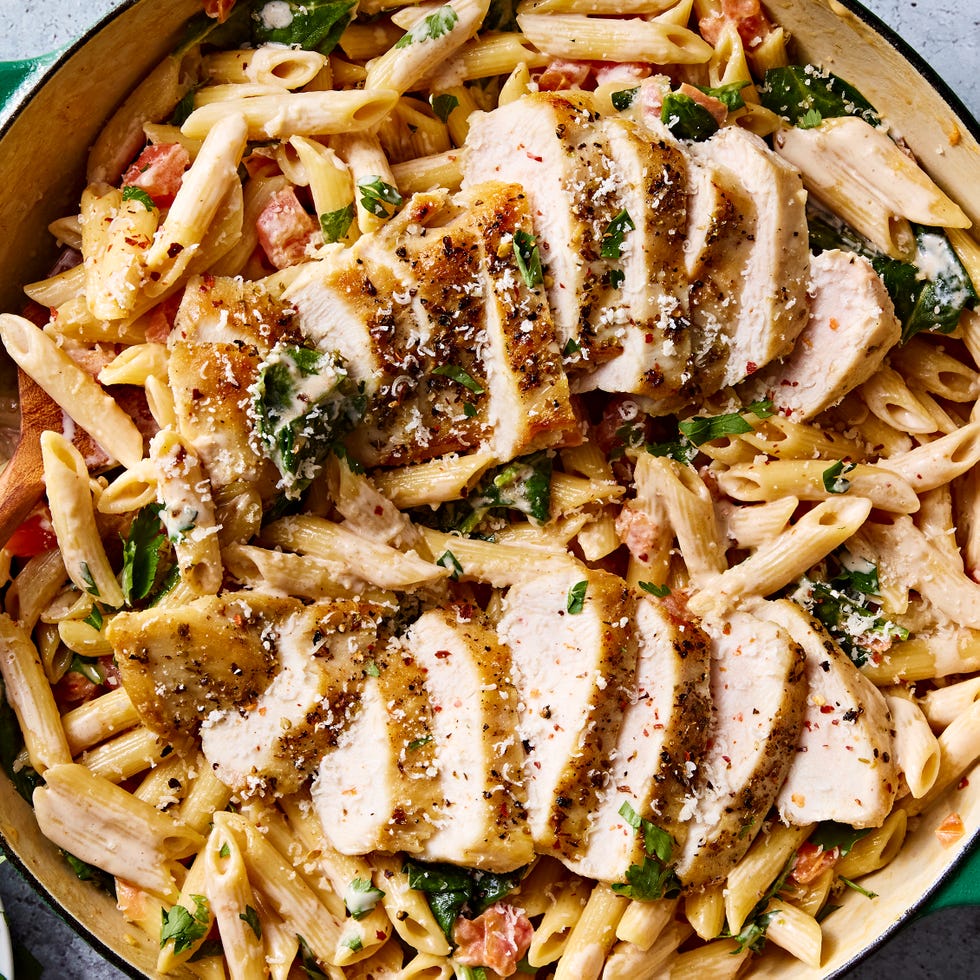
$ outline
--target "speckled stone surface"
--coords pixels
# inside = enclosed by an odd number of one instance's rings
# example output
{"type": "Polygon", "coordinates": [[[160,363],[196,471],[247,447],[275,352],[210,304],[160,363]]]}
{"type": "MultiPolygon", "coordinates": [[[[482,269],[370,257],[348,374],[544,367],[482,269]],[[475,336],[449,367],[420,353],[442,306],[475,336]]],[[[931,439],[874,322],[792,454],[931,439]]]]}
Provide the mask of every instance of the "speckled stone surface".
{"type": "MultiPolygon", "coordinates": [[[[980,113],[980,0],[865,0],[865,5],[911,44],[934,68],[976,116],[980,113]]],[[[911,924],[848,975],[848,980],[958,980],[980,976],[980,908],[945,910],[911,924]]],[[[0,893],[15,944],[27,949],[42,965],[47,980],[119,980],[125,975],[107,963],[46,906],[8,863],[0,867],[0,893]]],[[[0,61],[39,55],[58,49],[99,20],[116,5],[112,0],[0,0],[0,61]]]]}

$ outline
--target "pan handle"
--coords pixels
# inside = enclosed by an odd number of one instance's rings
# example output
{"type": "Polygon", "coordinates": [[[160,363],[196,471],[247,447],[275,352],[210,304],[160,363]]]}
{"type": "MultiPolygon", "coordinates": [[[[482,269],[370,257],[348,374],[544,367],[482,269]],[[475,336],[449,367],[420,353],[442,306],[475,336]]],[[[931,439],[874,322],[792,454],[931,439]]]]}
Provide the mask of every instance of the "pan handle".
{"type": "Polygon", "coordinates": [[[19,96],[28,90],[35,79],[56,60],[61,52],[55,52],[35,57],[13,61],[0,61],[0,122],[16,106],[19,96]]]}
{"type": "Polygon", "coordinates": [[[975,843],[972,849],[956,867],[954,871],[944,882],[942,886],[922,908],[922,914],[927,914],[944,908],[980,905],[980,848],[975,843]]]}

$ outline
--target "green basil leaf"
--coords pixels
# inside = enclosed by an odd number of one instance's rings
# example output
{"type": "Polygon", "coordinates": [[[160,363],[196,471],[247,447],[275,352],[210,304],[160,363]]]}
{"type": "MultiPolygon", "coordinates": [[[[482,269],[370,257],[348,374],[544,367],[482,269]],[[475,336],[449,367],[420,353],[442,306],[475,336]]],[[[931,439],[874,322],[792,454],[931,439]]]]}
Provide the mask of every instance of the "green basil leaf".
{"type": "Polygon", "coordinates": [[[533,288],[543,283],[543,273],[539,251],[535,237],[520,229],[514,233],[513,242],[514,257],[519,270],[525,283],[529,288],[533,288]]]}
{"type": "Polygon", "coordinates": [[[155,203],[150,195],[145,190],[136,186],[128,185],[122,188],[122,199],[124,202],[134,200],[142,204],[147,211],[153,211],[156,207],[155,203]]]}
{"type": "Polygon", "coordinates": [[[625,281],[625,272],[620,269],[611,269],[608,274],[609,284],[612,289],[620,289],[625,281]]]}
{"type": "Polygon", "coordinates": [[[476,381],[469,373],[459,366],[448,364],[450,365],[441,365],[432,369],[431,374],[446,377],[470,390],[474,395],[481,395],[485,393],[485,389],[480,382],[476,381]]]}
{"type": "Polygon", "coordinates": [[[580,353],[582,349],[580,344],[575,339],[570,337],[566,342],[563,348],[562,353],[564,357],[568,358],[580,353]]]}
{"type": "Polygon", "coordinates": [[[357,187],[360,193],[360,203],[368,212],[382,219],[387,219],[393,216],[401,207],[403,203],[403,198],[396,188],[384,181],[380,176],[371,175],[360,178],[357,183],[357,187]]]}
{"type": "Polygon", "coordinates": [[[254,44],[276,43],[327,54],[334,48],[351,20],[356,8],[356,0],[285,0],[285,2],[267,3],[256,3],[252,19],[252,36],[254,44]]]}
{"type": "Polygon", "coordinates": [[[661,120],[677,138],[695,141],[705,141],[718,130],[719,124],[712,114],[703,106],[696,102],[690,96],[671,92],[664,97],[661,112],[661,120]]]}
{"type": "Polygon", "coordinates": [[[344,898],[346,910],[356,920],[363,918],[373,910],[384,896],[385,892],[375,887],[371,880],[355,877],[347,887],[344,898]]]}
{"type": "Polygon", "coordinates": [[[730,112],[744,107],[745,104],[741,94],[741,90],[752,83],[748,81],[739,81],[716,87],[704,86],[696,86],[701,92],[722,102],[730,112]]]}
{"type": "Polygon", "coordinates": [[[844,494],[849,490],[851,483],[845,476],[856,468],[856,463],[846,463],[842,460],[838,460],[825,469],[822,474],[822,481],[826,492],[834,494],[844,494]]]}
{"type": "Polygon", "coordinates": [[[301,964],[306,974],[308,980],[329,980],[326,974],[320,969],[318,961],[306,941],[302,936],[297,934],[301,964]]]}
{"type": "Polygon", "coordinates": [[[640,589],[656,597],[662,598],[672,593],[670,587],[666,585],[658,585],[654,583],[639,581],[638,585],[640,589]]]}
{"type": "Polygon", "coordinates": [[[635,224],[628,212],[624,209],[619,212],[609,223],[603,234],[600,247],[600,256],[606,258],[617,259],[621,257],[625,235],[630,231],[635,229],[635,224]]]}
{"type": "Polygon", "coordinates": [[[454,528],[467,535],[478,525],[489,510],[500,508],[513,509],[525,514],[540,525],[550,520],[551,484],[553,461],[547,451],[543,450],[524,457],[520,457],[488,473],[482,480],[478,488],[464,501],[460,501],[457,508],[460,516],[454,528]]]}
{"type": "Polygon", "coordinates": [[[814,65],[794,65],[767,70],[759,93],[761,105],[797,126],[808,113],[815,113],[823,119],[847,116],[859,116],[872,125],[878,125],[880,120],[875,109],[856,88],[837,76],[814,65]]]}
{"type": "Polygon", "coordinates": [[[101,609],[98,604],[93,604],[90,614],[82,621],[97,630],[101,630],[104,623],[104,617],[101,609]]]}
{"type": "Polygon", "coordinates": [[[257,912],[252,906],[246,904],[245,911],[239,914],[239,919],[245,922],[251,929],[257,940],[262,940],[262,931],[261,922],[257,912]]]}
{"type": "Polygon", "coordinates": [[[96,597],[100,597],[100,593],[89,566],[87,562],[83,561],[79,563],[79,574],[85,586],[85,590],[90,594],[96,597]]]}
{"type": "Polygon", "coordinates": [[[207,898],[201,895],[189,896],[196,905],[193,912],[178,904],[173,906],[169,911],[161,910],[162,922],[160,937],[160,948],[164,948],[168,942],[173,941],[173,955],[178,955],[194,946],[198,941],[204,938],[210,927],[210,912],[207,898]]]}
{"type": "Polygon", "coordinates": [[[437,118],[444,123],[447,123],[450,115],[459,105],[459,100],[455,95],[449,94],[440,94],[438,95],[430,95],[429,102],[437,118]]]}
{"type": "Polygon", "coordinates": [[[741,412],[729,413],[712,417],[694,417],[680,422],[677,429],[696,446],[722,437],[741,434],[752,431],[753,427],[743,416],[750,413],[761,419],[769,418],[773,412],[772,403],[767,401],[751,403],[741,412]]]}
{"type": "Polygon", "coordinates": [[[333,243],[343,240],[347,235],[354,220],[356,211],[355,206],[351,203],[344,207],[334,211],[319,215],[321,229],[325,243],[333,243]]]}
{"type": "Polygon", "coordinates": [[[404,48],[414,44],[437,39],[450,32],[459,21],[457,11],[448,4],[437,9],[415,25],[395,43],[394,48],[404,48]]]}
{"type": "Polygon", "coordinates": [[[610,97],[613,107],[618,111],[623,111],[629,108],[633,103],[639,90],[637,86],[631,88],[617,91],[612,93],[610,97]]]}
{"type": "Polygon", "coordinates": [[[588,585],[587,580],[582,580],[573,585],[568,592],[566,606],[568,613],[573,615],[579,614],[583,611],[588,585]]]}
{"type": "Polygon", "coordinates": [[[841,856],[847,855],[856,843],[870,833],[870,828],[856,829],[848,825],[832,821],[823,821],[809,837],[809,843],[822,848],[825,852],[837,848],[841,856]]]}
{"type": "Polygon", "coordinates": [[[129,606],[147,597],[154,584],[161,556],[161,549],[167,539],[160,520],[162,505],[152,504],[144,507],[138,512],[123,543],[123,564],[121,576],[121,587],[126,601],[129,606]]]}
{"type": "Polygon", "coordinates": [[[451,572],[450,576],[453,581],[458,580],[459,575],[463,573],[463,567],[451,550],[447,550],[436,560],[436,564],[447,569],[451,572]]]}

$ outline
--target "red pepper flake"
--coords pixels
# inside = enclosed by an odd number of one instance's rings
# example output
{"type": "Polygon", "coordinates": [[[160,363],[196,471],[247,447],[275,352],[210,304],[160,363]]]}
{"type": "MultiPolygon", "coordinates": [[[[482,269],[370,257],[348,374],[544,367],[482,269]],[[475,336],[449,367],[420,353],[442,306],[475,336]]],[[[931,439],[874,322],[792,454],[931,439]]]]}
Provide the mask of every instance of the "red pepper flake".
{"type": "Polygon", "coordinates": [[[823,714],[827,714],[832,713],[834,709],[832,705],[822,705],[820,708],[820,712],[823,714]]]}
{"type": "Polygon", "coordinates": [[[969,784],[969,780],[967,777],[963,777],[957,785],[957,790],[962,790],[966,788],[969,784]]]}

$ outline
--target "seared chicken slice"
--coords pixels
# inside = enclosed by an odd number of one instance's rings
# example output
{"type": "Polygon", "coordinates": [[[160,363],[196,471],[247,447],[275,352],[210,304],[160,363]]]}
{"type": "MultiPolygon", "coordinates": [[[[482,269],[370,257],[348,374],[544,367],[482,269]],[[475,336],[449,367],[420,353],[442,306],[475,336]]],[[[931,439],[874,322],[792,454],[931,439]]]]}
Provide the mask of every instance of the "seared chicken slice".
{"type": "Polygon", "coordinates": [[[807,694],[804,653],[784,629],[744,612],[733,612],[723,621],[703,623],[711,639],[711,679],[712,717],[708,733],[708,745],[697,771],[693,797],[687,802],[690,815],[687,838],[680,851],[676,871],[684,885],[700,885],[722,878],[749,848],[777,794],[794,757],[799,738],[807,694]]]}
{"type": "Polygon", "coordinates": [[[802,825],[830,819],[859,828],[880,826],[892,808],[900,782],[891,733],[894,727],[885,698],[845,655],[820,624],[799,606],[788,600],[760,603],[755,613],[779,625],[788,632],[806,653],[807,699],[802,732],[797,751],[775,803],[782,819],[789,824],[802,825]]]}
{"type": "Polygon", "coordinates": [[[200,599],[178,609],[152,609],[115,616],[107,634],[113,646],[122,681],[147,726],[179,744],[199,733],[204,754],[220,779],[237,792],[247,795],[268,788],[284,794],[296,790],[315,768],[325,747],[335,740],[345,721],[345,709],[356,698],[356,683],[376,643],[381,607],[349,600],[326,600],[307,605],[297,600],[253,593],[200,599]]]}
{"type": "Polygon", "coordinates": [[[596,121],[595,128],[607,145],[610,159],[609,178],[615,186],[617,214],[626,214],[632,227],[623,227],[620,245],[606,232],[601,246],[613,256],[606,277],[608,284],[598,296],[592,310],[591,323],[600,347],[612,344],[621,352],[596,370],[575,380],[577,390],[601,390],[645,395],[650,413],[664,414],[686,401],[685,391],[692,380],[688,372],[692,340],[687,319],[687,281],[683,264],[686,217],[687,164],[681,149],[665,140],[652,139],[649,131],[626,119],[609,118],[596,121]]]}
{"type": "Polygon", "coordinates": [[[533,849],[526,819],[522,769],[523,754],[518,731],[518,697],[511,680],[510,653],[487,626],[452,608],[426,611],[413,625],[405,638],[405,648],[423,670],[432,713],[432,732],[441,799],[430,816],[437,828],[421,849],[423,858],[502,872],[515,870],[531,861],[533,849]]]}
{"type": "Polygon", "coordinates": [[[608,882],[624,881],[630,865],[643,863],[645,854],[642,837],[619,813],[624,803],[671,835],[679,845],[686,837],[687,827],[679,820],[685,797],[689,794],[691,777],[704,749],[710,715],[708,638],[695,622],[681,620],[665,603],[644,595],[638,602],[634,621],[639,647],[634,686],[623,711],[607,784],[601,794],[590,825],[585,849],[565,864],[578,874],[608,882]]]}
{"type": "Polygon", "coordinates": [[[619,727],[620,704],[628,700],[636,664],[637,642],[631,626],[636,600],[620,577],[575,565],[543,574],[512,586],[504,599],[504,611],[498,625],[498,637],[511,648],[514,681],[520,700],[520,732],[526,752],[525,766],[529,826],[537,850],[575,858],[584,844],[590,818],[606,780],[619,727]]]}
{"type": "Polygon", "coordinates": [[[436,742],[425,684],[425,669],[394,639],[367,666],[357,701],[348,710],[349,720],[333,746],[326,748],[311,788],[313,805],[330,845],[343,854],[360,855],[377,850],[418,852],[426,839],[437,830],[432,814],[442,797],[436,762],[436,742]]]}
{"type": "Polygon", "coordinates": [[[272,499],[279,477],[274,465],[256,451],[250,387],[257,380],[260,358],[255,348],[229,343],[196,344],[177,342],[171,351],[169,361],[169,377],[180,434],[193,448],[213,487],[220,488],[240,480],[254,484],[265,500],[272,499]]]}
{"type": "Polygon", "coordinates": [[[791,412],[800,419],[807,419],[838,403],[846,394],[872,376],[881,365],[887,353],[901,338],[902,329],[883,281],[865,257],[838,250],[829,250],[811,259],[809,319],[790,354],[782,360],[773,362],[752,380],[763,387],[777,408],[791,412]]]}
{"type": "Polygon", "coordinates": [[[170,348],[180,342],[200,344],[211,343],[245,343],[264,353],[277,343],[293,334],[293,312],[288,305],[271,297],[261,282],[248,281],[238,277],[220,277],[207,275],[190,277],[174,319],[174,327],[168,338],[170,348]]]}
{"type": "Polygon", "coordinates": [[[596,117],[587,93],[533,93],[487,113],[471,113],[465,151],[462,162],[464,190],[486,181],[498,180],[521,185],[528,198],[549,301],[562,351],[577,343],[591,364],[617,350],[615,346],[604,354],[589,325],[610,263],[600,255],[603,236],[621,208],[606,138],[593,124],[596,117]]]}
{"type": "Polygon", "coordinates": [[[753,204],[752,212],[743,214],[743,234],[753,243],[746,259],[740,249],[732,255],[718,255],[716,260],[730,266],[719,274],[739,284],[736,319],[722,385],[730,385],[744,379],[769,362],[788,353],[807,320],[809,268],[808,232],[805,211],[806,196],[798,171],[770,150],[760,138],[736,126],[727,126],[706,141],[691,144],[688,151],[698,160],[714,164],[716,177],[737,200],[747,196],[753,204]]]}

